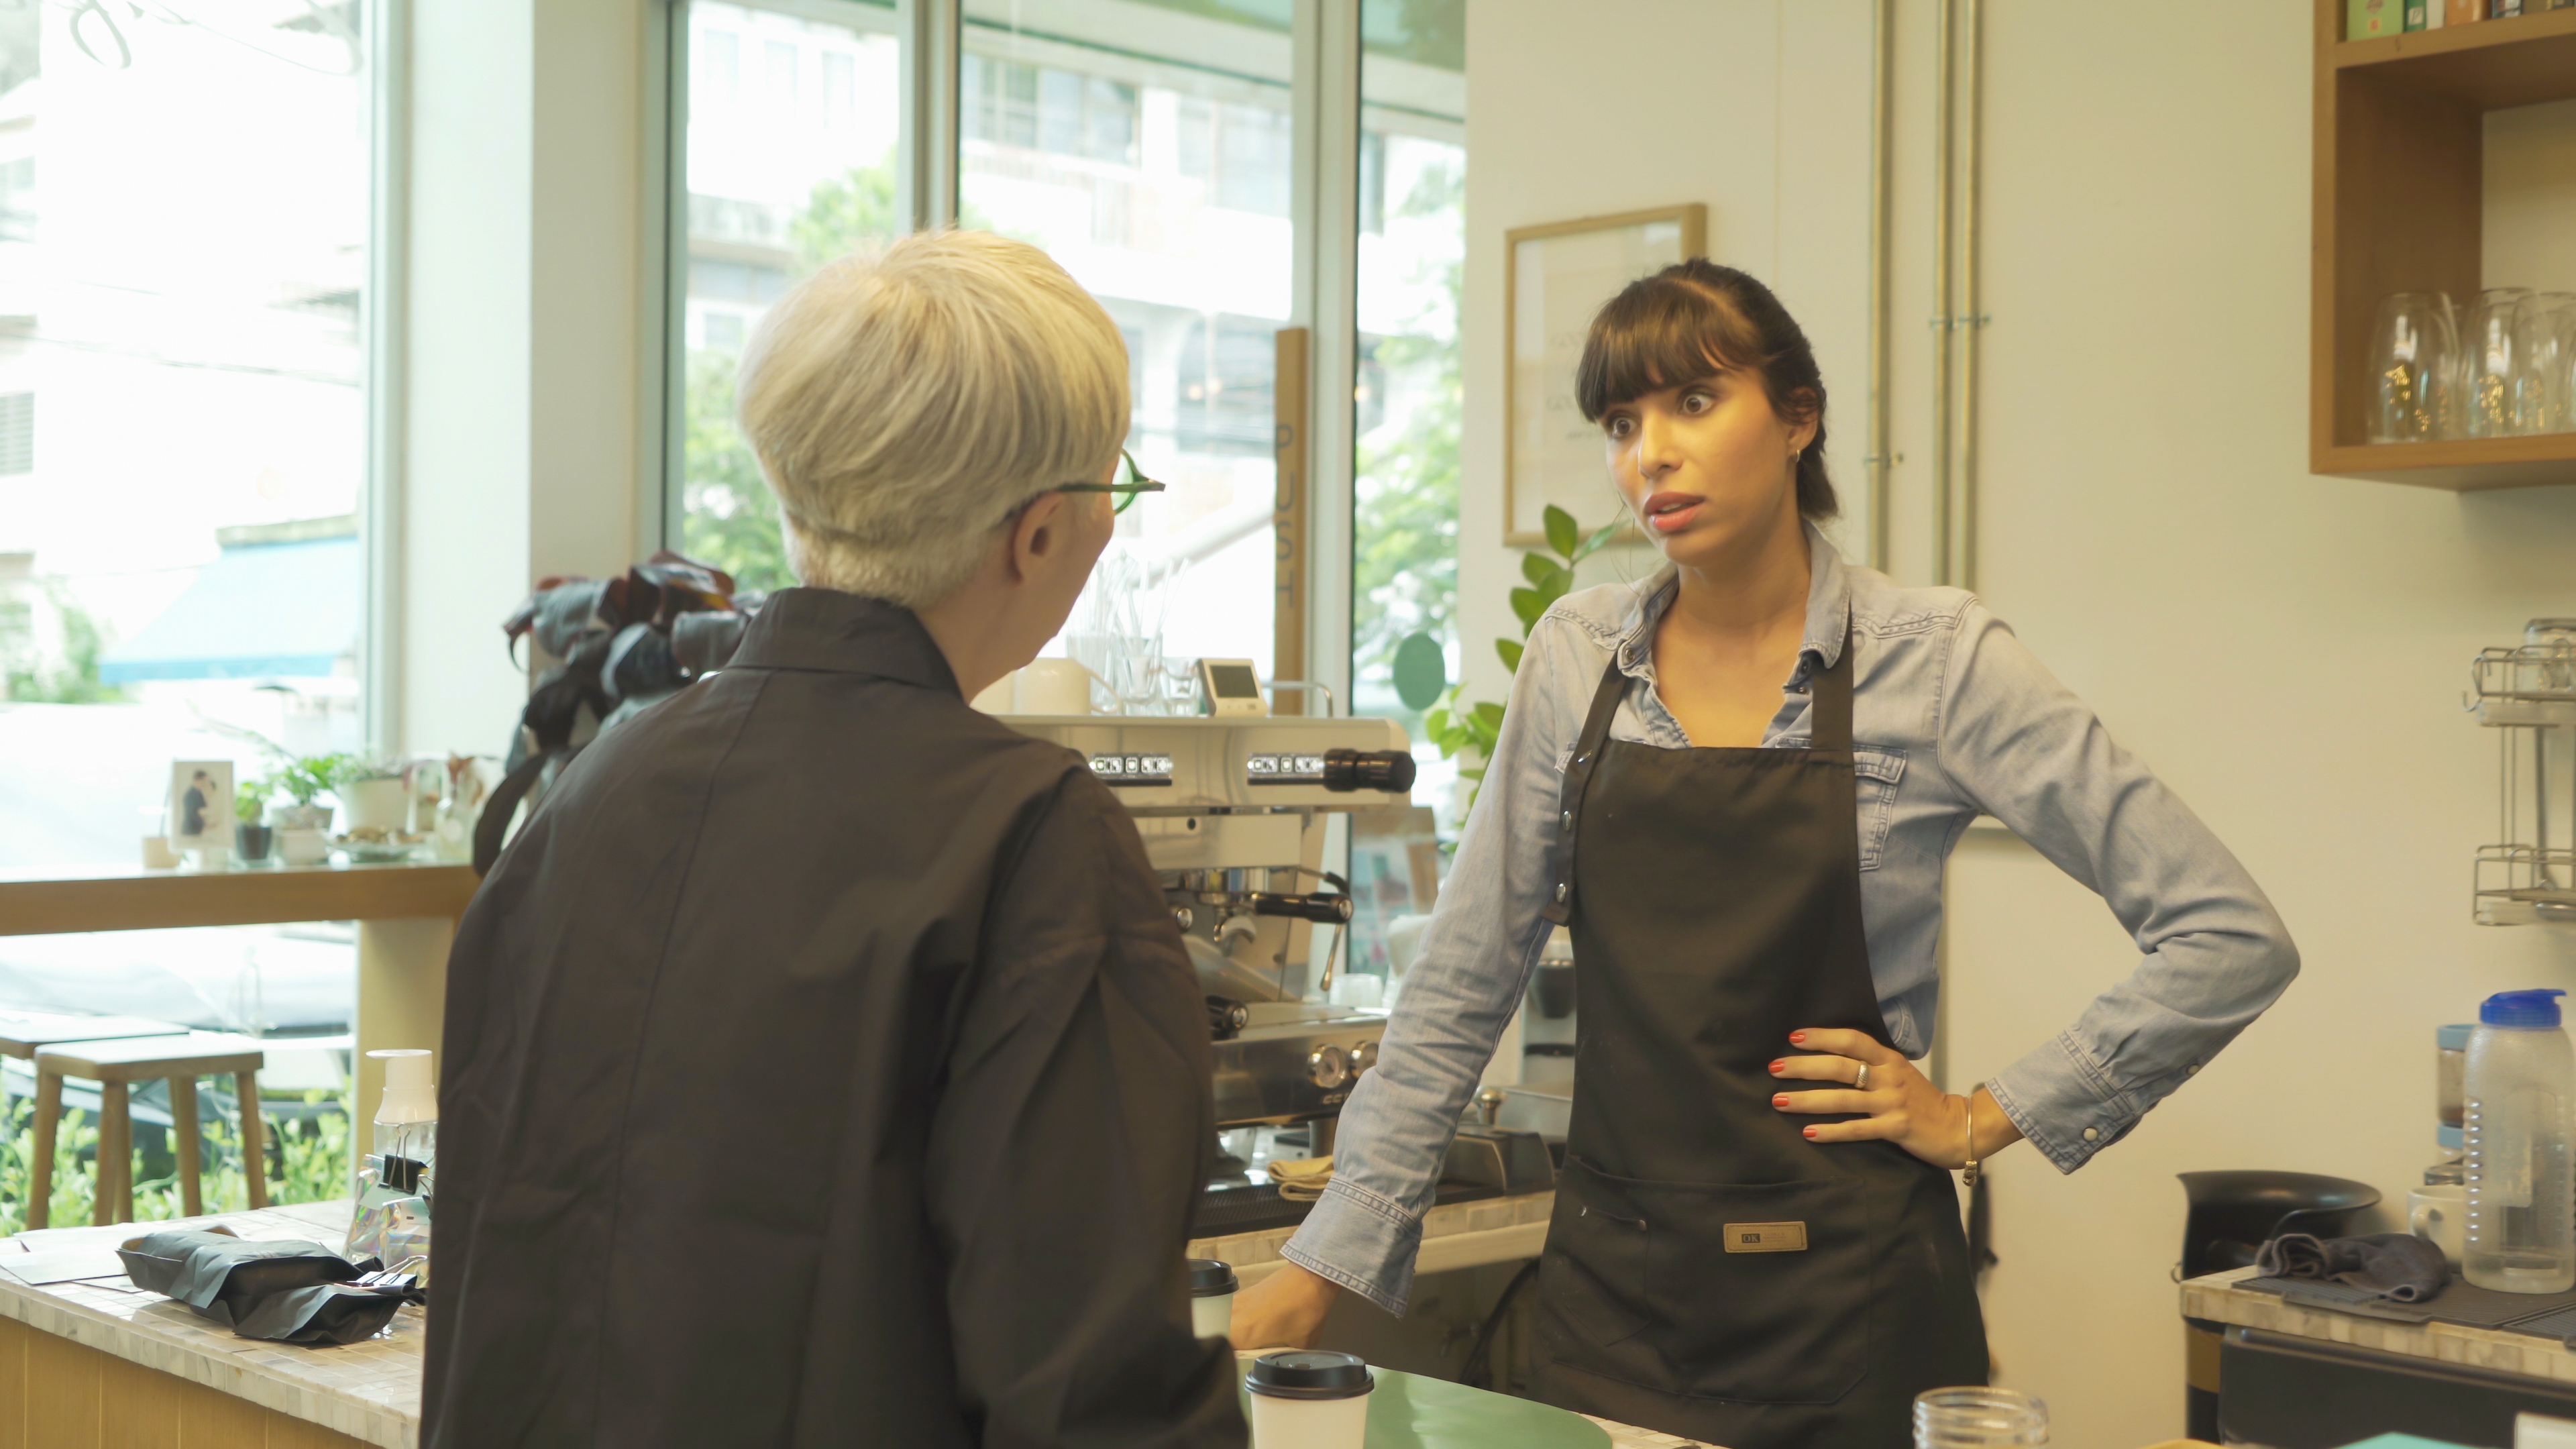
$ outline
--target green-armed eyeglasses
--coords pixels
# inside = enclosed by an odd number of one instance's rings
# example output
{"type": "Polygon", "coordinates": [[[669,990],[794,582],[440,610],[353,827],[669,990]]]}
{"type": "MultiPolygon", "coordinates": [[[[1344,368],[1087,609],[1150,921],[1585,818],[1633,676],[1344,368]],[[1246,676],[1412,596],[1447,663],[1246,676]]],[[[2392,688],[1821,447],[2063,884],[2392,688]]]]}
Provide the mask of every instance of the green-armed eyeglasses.
{"type": "Polygon", "coordinates": [[[1114,513],[1123,514],[1142,493],[1166,491],[1167,484],[1144,477],[1131,455],[1122,449],[1123,474],[1120,481],[1107,483],[1093,482],[1076,482],[1056,485],[1054,492],[1107,493],[1115,495],[1114,513]]]}

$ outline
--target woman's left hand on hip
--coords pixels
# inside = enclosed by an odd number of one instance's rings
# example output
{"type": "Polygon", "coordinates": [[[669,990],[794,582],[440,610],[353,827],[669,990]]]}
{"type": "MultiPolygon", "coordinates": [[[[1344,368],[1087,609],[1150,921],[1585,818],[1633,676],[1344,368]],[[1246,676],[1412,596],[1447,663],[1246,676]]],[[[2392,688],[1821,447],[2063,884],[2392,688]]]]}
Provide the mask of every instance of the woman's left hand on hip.
{"type": "MultiPolygon", "coordinates": [[[[1943,1093],[1902,1054],[1859,1031],[1811,1027],[1791,1034],[1790,1046],[1813,1055],[1790,1055],[1769,1064],[1775,1079],[1846,1083],[1843,1090],[1817,1089],[1776,1094],[1772,1104],[1782,1112],[1802,1114],[1862,1114],[1855,1121],[1807,1124],[1802,1133],[1817,1144],[1886,1139],[1928,1163],[1947,1169],[1963,1167],[1970,1154],[1972,1123],[1983,1126],[1967,1097],[1943,1093]]],[[[1997,1133],[1981,1129],[1976,1135],[1980,1145],[1997,1133]]],[[[1987,1099],[1989,1114],[2008,1123],[1987,1099]]]]}

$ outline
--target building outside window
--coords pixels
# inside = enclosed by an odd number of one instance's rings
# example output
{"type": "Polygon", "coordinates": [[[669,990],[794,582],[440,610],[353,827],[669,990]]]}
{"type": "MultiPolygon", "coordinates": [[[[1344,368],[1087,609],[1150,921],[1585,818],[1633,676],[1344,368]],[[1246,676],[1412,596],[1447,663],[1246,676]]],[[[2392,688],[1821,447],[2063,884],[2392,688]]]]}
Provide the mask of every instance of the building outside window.
{"type": "Polygon", "coordinates": [[[730,572],[744,589],[766,590],[791,585],[773,502],[733,421],[734,385],[741,349],[760,317],[797,280],[834,258],[888,241],[898,232],[894,149],[900,125],[899,51],[892,3],[831,3],[780,10],[695,0],[680,21],[689,56],[683,167],[686,235],[682,307],[681,550],[730,572]],[[741,74],[745,55],[761,57],[757,79],[741,74]]]}
{"type": "Polygon", "coordinates": [[[1267,678],[1274,653],[1275,334],[1289,319],[1293,289],[1291,49],[1288,6],[1135,1],[1065,10],[1042,31],[1018,26],[1019,8],[998,0],[967,0],[961,81],[960,220],[1038,244],[1100,300],[1127,336],[1133,372],[1130,448],[1146,473],[1171,485],[1121,515],[1118,537],[1052,653],[1076,653],[1111,677],[1134,677],[1103,666],[1111,638],[1139,638],[1164,658],[1250,657],[1267,678]]]}

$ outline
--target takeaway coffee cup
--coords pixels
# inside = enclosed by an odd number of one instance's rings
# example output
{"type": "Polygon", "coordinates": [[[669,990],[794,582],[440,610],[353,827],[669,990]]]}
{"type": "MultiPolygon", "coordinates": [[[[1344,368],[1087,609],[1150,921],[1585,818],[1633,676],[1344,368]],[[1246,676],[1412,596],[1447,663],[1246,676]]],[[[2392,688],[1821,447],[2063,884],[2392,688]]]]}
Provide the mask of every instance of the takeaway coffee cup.
{"type": "Polygon", "coordinates": [[[1256,1358],[1244,1382],[1249,1393],[1252,1449],[1363,1449],[1373,1377],[1360,1357],[1332,1351],[1301,1350],[1271,1353],[1256,1358]]]}
{"type": "Polygon", "coordinates": [[[2438,1245],[2451,1267],[2457,1269],[2462,1261],[2466,1213],[2465,1186],[2458,1184],[2424,1185],[2408,1193],[2408,1221],[2410,1233],[2438,1245]]]}
{"type": "Polygon", "coordinates": [[[1223,1338],[1229,1333],[1233,1298],[1239,1284],[1231,1266],[1217,1259],[1190,1259],[1188,1263],[1194,1334],[1203,1338],[1223,1338]]]}

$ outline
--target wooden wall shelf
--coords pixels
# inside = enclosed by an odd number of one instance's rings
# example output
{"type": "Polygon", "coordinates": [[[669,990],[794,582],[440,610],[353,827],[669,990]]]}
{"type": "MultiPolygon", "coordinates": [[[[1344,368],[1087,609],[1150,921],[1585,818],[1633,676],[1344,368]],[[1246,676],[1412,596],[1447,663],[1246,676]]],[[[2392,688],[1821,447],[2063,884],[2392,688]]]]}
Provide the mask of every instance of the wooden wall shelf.
{"type": "Polygon", "coordinates": [[[2399,291],[2445,291],[2458,303],[2474,297],[2483,283],[2483,114],[2490,110],[2576,98],[2576,9],[2360,41],[2343,41],[2344,0],[2316,0],[2310,463],[2313,472],[2460,490],[2576,483],[2576,434],[2375,446],[2366,444],[2368,339],[2381,299],[2399,291]]]}

